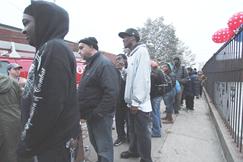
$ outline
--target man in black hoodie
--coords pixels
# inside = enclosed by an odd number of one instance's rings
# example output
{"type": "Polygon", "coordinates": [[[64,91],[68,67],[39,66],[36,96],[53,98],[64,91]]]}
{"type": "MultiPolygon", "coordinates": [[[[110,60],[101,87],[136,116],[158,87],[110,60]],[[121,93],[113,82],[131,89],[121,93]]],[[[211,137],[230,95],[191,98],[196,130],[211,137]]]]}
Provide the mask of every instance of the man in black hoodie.
{"type": "Polygon", "coordinates": [[[27,82],[23,93],[22,104],[22,120],[24,127],[21,136],[21,141],[18,150],[19,157],[29,157],[33,156],[40,162],[52,162],[56,161],[61,162],[70,162],[71,156],[68,146],[70,140],[77,137],[80,129],[79,122],[79,111],[77,106],[76,79],[76,62],[73,53],[63,40],[69,29],[69,20],[68,13],[62,8],[53,3],[41,1],[33,1],[29,6],[25,8],[22,21],[24,26],[23,33],[26,37],[29,44],[35,47],[37,51],[29,71],[27,82]]]}

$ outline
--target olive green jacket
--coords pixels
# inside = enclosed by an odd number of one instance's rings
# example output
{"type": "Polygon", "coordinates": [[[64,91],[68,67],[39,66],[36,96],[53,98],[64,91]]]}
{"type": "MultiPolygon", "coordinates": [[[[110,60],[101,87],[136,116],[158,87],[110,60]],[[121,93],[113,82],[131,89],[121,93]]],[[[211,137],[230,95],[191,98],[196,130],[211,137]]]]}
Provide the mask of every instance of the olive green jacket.
{"type": "Polygon", "coordinates": [[[19,141],[21,128],[21,124],[20,117],[21,119],[20,106],[20,102],[21,92],[18,83],[15,81],[6,76],[0,75],[0,144],[1,148],[0,153],[0,161],[13,162],[15,162],[17,157],[16,156],[16,149],[18,141],[19,141]]]}

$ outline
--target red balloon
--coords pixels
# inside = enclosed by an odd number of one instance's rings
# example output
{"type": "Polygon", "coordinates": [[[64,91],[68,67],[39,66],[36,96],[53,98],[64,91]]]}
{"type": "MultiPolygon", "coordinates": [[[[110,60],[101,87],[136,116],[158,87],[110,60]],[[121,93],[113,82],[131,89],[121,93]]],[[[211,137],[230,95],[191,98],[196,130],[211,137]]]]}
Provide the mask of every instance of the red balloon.
{"type": "Polygon", "coordinates": [[[234,31],[234,30],[238,29],[241,25],[242,23],[243,25],[243,12],[237,12],[239,13],[235,13],[228,21],[228,23],[227,23],[229,28],[234,31]]]}
{"type": "Polygon", "coordinates": [[[222,43],[227,41],[231,39],[234,34],[234,33],[231,29],[227,28],[224,28],[220,29],[213,34],[212,39],[215,43],[222,43]]]}

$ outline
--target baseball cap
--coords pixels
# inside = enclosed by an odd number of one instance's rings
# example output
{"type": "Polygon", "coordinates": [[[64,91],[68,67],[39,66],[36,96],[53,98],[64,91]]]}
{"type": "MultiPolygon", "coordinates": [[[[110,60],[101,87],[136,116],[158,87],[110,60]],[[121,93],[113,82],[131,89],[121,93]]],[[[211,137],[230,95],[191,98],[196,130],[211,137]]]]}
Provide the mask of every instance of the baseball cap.
{"type": "Polygon", "coordinates": [[[7,70],[11,70],[12,68],[17,69],[17,68],[22,69],[23,67],[16,63],[10,63],[9,65],[8,63],[7,70]]]}
{"type": "Polygon", "coordinates": [[[139,34],[137,30],[133,28],[128,28],[125,32],[121,32],[117,35],[119,35],[119,37],[124,38],[126,36],[134,36],[138,42],[140,39],[140,38],[139,34]]]}

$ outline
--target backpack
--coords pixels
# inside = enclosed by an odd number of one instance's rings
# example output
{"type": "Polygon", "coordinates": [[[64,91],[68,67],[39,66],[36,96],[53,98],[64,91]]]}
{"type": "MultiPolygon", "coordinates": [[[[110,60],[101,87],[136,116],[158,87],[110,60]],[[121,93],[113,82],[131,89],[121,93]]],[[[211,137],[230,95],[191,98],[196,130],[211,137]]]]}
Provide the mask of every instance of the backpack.
{"type": "Polygon", "coordinates": [[[181,88],[180,84],[178,80],[176,80],[176,86],[175,84],[176,94],[177,94],[181,92],[181,88]]]}

